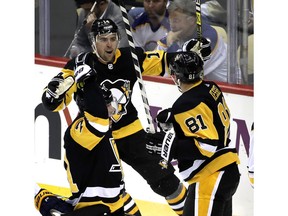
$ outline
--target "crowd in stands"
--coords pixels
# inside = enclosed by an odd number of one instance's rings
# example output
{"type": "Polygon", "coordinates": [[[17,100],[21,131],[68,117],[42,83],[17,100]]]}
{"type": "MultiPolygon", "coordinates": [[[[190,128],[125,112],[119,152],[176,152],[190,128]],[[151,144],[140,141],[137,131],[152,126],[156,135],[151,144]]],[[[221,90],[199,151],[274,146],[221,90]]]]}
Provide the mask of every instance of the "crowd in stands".
{"type": "MultiPolygon", "coordinates": [[[[128,17],[135,46],[141,47],[146,51],[152,51],[155,49],[161,49],[170,52],[174,52],[180,49],[184,43],[192,38],[197,37],[197,29],[195,13],[195,7],[193,1],[189,0],[122,0],[128,12],[128,17]]],[[[227,75],[228,68],[227,61],[228,52],[227,29],[227,0],[203,0],[201,3],[202,25],[202,35],[211,41],[211,47],[213,51],[210,60],[205,62],[204,69],[206,79],[223,82],[228,82],[227,75]]],[[[61,56],[71,58],[84,51],[93,51],[90,44],[89,33],[92,22],[96,19],[107,18],[111,19],[119,26],[120,38],[119,48],[129,46],[128,39],[125,28],[121,11],[118,5],[118,0],[73,0],[74,6],[77,16],[74,38],[61,56]]],[[[235,74],[241,74],[241,64],[248,64],[248,80],[241,80],[243,76],[238,79],[243,84],[253,84],[254,63],[253,58],[254,37],[253,0],[248,0],[249,4],[248,35],[248,62],[240,58],[243,49],[244,53],[246,47],[241,45],[243,26],[241,16],[242,5],[237,0],[239,13],[238,22],[238,32],[237,36],[238,44],[238,61],[235,70],[235,74]]]]}
{"type": "MultiPolygon", "coordinates": [[[[188,0],[144,0],[142,1],[124,1],[125,4],[130,6],[128,10],[128,14],[134,45],[142,48],[146,51],[152,51],[156,49],[164,50],[168,52],[174,52],[179,51],[185,42],[193,38],[197,38],[197,32],[195,2],[188,0]]],[[[201,8],[202,18],[202,35],[210,40],[211,44],[212,54],[209,61],[205,61],[204,68],[205,78],[209,80],[224,82],[228,82],[227,47],[227,0],[208,0],[202,2],[201,8]]],[[[126,32],[120,9],[118,6],[118,1],[108,0],[98,0],[93,12],[91,10],[95,0],[75,0],[78,15],[78,19],[74,39],[71,43],[69,49],[69,57],[71,58],[84,51],[91,51],[91,47],[89,37],[89,31],[91,27],[91,23],[96,19],[103,18],[109,18],[115,22],[119,27],[121,38],[119,47],[125,47],[129,46],[126,32]],[[86,22],[85,26],[82,22],[86,22]]],[[[249,84],[253,84],[253,17],[251,12],[248,31],[249,35],[249,42],[249,53],[248,68],[249,84]]],[[[240,58],[237,67],[234,74],[241,74],[240,63],[240,58]]],[[[238,29],[241,31],[240,24],[238,29]]],[[[238,53],[240,56],[240,47],[238,53]]],[[[241,81],[242,77],[237,79],[241,81]]]]}

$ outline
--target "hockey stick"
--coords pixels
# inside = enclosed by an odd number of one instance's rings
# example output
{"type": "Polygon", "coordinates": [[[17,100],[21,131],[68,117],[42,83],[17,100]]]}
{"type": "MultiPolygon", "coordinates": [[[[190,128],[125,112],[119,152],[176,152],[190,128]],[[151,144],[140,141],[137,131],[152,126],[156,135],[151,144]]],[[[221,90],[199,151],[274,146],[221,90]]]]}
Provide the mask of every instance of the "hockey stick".
{"type": "Polygon", "coordinates": [[[138,58],[136,54],[135,47],[132,35],[131,30],[130,24],[128,18],[128,14],[124,4],[122,0],[118,0],[119,6],[122,14],[122,18],[125,24],[125,28],[128,39],[129,45],[130,48],[133,61],[134,67],[139,85],[146,115],[150,132],[155,134],[155,130],[150,111],[150,109],[147,96],[142,77],[142,74],[140,69],[139,62],[138,58]]]}
{"type": "Polygon", "coordinates": [[[76,33],[75,32],[74,37],[69,46],[64,55],[64,57],[67,57],[68,53],[70,50],[72,46],[77,38],[79,33],[86,24],[87,22],[87,17],[91,14],[93,13],[94,9],[95,8],[97,4],[97,0],[96,0],[90,10],[86,17],[83,21],[80,27],[76,33]]]}
{"type": "MultiPolygon", "coordinates": [[[[202,58],[203,62],[208,61],[206,60],[210,59],[211,53],[211,45],[210,47],[211,42],[210,42],[209,38],[204,39],[202,31],[202,25],[201,6],[201,0],[196,0],[195,3],[196,11],[196,15],[197,33],[198,48],[197,46],[198,51],[196,51],[201,58],[202,58]]],[[[203,69],[203,78],[204,76],[204,67],[203,69]]]]}
{"type": "Polygon", "coordinates": [[[197,38],[200,43],[199,44],[199,50],[201,49],[201,45],[200,45],[202,41],[202,25],[201,10],[201,0],[196,0],[196,16],[197,32],[197,38]]]}

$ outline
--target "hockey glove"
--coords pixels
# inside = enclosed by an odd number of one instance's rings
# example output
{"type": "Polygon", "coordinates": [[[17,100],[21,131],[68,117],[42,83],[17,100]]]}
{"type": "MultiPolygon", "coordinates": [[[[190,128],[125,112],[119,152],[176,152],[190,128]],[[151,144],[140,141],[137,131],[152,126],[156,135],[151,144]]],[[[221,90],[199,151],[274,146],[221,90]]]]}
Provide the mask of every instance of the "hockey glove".
{"type": "Polygon", "coordinates": [[[206,37],[202,37],[200,42],[196,39],[194,38],[184,43],[183,47],[182,48],[183,51],[191,51],[195,52],[201,57],[203,61],[210,59],[211,53],[211,44],[210,40],[205,38],[206,37]]]}
{"type": "Polygon", "coordinates": [[[146,143],[146,148],[149,154],[156,154],[161,155],[162,147],[162,143],[164,139],[166,133],[164,131],[160,131],[162,132],[150,133],[148,132],[146,135],[147,145],[146,143]]]}
{"type": "Polygon", "coordinates": [[[162,167],[167,168],[168,164],[168,162],[172,160],[173,156],[173,145],[175,138],[175,134],[171,130],[169,131],[165,133],[164,131],[153,133],[147,133],[146,136],[147,143],[146,146],[148,153],[152,154],[156,154],[160,155],[163,160],[159,162],[162,167]]]}
{"type": "Polygon", "coordinates": [[[167,108],[169,109],[165,109],[159,112],[156,118],[156,121],[160,130],[165,131],[165,132],[169,130],[173,127],[172,120],[171,108],[167,108]]]}
{"type": "Polygon", "coordinates": [[[51,212],[55,211],[63,213],[67,213],[73,211],[73,209],[72,205],[57,197],[52,193],[45,189],[41,189],[34,198],[35,204],[36,209],[40,212],[42,216],[51,216],[51,212]]]}
{"type": "Polygon", "coordinates": [[[95,80],[96,78],[96,74],[97,74],[96,70],[91,68],[89,65],[85,64],[81,65],[76,67],[74,77],[78,88],[83,89],[86,80],[87,83],[87,80],[95,80]]]}
{"type": "Polygon", "coordinates": [[[102,85],[101,88],[104,99],[106,103],[107,104],[111,103],[113,100],[113,96],[111,91],[109,90],[111,89],[106,88],[105,85],[102,85]]]}
{"type": "Polygon", "coordinates": [[[69,76],[65,78],[63,78],[62,74],[64,73],[60,72],[57,76],[53,77],[53,78],[48,84],[46,92],[46,98],[60,99],[64,98],[65,93],[67,92],[74,83],[74,80],[72,76],[69,76]]]}

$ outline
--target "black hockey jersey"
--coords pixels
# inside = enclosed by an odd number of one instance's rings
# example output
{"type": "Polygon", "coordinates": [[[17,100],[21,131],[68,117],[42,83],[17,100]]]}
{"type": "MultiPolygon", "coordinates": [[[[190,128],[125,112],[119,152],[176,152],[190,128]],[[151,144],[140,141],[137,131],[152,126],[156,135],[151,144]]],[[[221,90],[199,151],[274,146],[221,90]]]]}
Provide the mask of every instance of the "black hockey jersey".
{"type": "MultiPolygon", "coordinates": [[[[89,65],[97,71],[97,81],[99,85],[105,85],[105,87],[111,90],[113,94],[117,99],[119,104],[119,113],[112,117],[112,124],[113,136],[116,140],[130,135],[142,129],[142,126],[138,117],[137,111],[131,101],[132,90],[137,78],[135,71],[131,52],[129,48],[121,48],[117,49],[114,62],[106,64],[101,63],[96,55],[92,53],[88,54],[85,63],[89,65]]],[[[145,52],[140,48],[135,48],[138,58],[142,73],[142,75],[153,75],[160,76],[164,75],[165,67],[167,67],[166,58],[166,53],[163,51],[157,51],[145,52]]],[[[77,89],[75,83],[65,95],[65,99],[59,104],[50,104],[54,111],[58,111],[62,109],[70,103],[72,99],[72,95],[77,89]]],[[[64,78],[68,76],[74,76],[75,63],[75,59],[70,59],[62,70],[64,78]]]]}
{"type": "Polygon", "coordinates": [[[86,83],[82,91],[83,108],[79,114],[68,127],[65,133],[64,138],[65,158],[64,156],[65,167],[72,195],[69,199],[77,209],[87,206],[98,204],[103,204],[109,207],[112,212],[116,211],[123,206],[123,202],[122,196],[124,188],[123,175],[119,156],[109,125],[109,119],[106,104],[99,86],[94,82],[86,83]]]}
{"type": "Polygon", "coordinates": [[[230,119],[230,111],[225,101],[224,96],[215,82],[200,81],[195,83],[192,88],[182,94],[175,102],[172,107],[174,129],[177,137],[177,141],[173,147],[174,158],[178,160],[178,165],[180,173],[184,180],[190,184],[200,180],[234,162],[240,163],[235,148],[229,147],[230,119]]]}

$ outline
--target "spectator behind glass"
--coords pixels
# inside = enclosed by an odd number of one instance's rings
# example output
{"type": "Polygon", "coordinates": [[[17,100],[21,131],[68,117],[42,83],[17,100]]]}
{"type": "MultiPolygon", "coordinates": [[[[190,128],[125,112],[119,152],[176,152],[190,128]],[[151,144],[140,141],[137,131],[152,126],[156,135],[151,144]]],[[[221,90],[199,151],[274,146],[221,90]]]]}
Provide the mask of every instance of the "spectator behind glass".
{"type": "MultiPolygon", "coordinates": [[[[196,10],[195,2],[190,0],[175,0],[171,1],[168,7],[169,17],[171,31],[167,35],[167,36],[158,41],[158,45],[156,49],[164,50],[168,52],[175,52],[181,50],[181,49],[185,42],[193,38],[197,38],[196,10]]],[[[227,82],[227,45],[222,38],[213,27],[207,24],[203,18],[202,21],[202,36],[209,39],[211,42],[211,48],[212,52],[209,60],[205,61],[204,66],[204,75],[206,80],[211,80],[216,81],[227,82]]]]}
{"type": "Polygon", "coordinates": [[[144,0],[143,3],[144,8],[144,12],[137,16],[132,25],[132,35],[134,40],[135,46],[141,47],[146,51],[150,51],[154,50],[157,46],[157,41],[164,37],[168,32],[170,28],[168,17],[168,12],[166,8],[167,2],[169,0],[144,0]]]}
{"type": "MultiPolygon", "coordinates": [[[[87,16],[88,15],[95,1],[96,0],[75,0],[76,5],[78,8],[78,17],[77,26],[75,32],[75,39],[71,47],[69,57],[71,58],[77,56],[81,52],[91,52],[92,50],[88,36],[90,31],[91,26],[94,20],[97,19],[108,18],[114,21],[119,27],[119,31],[121,36],[120,41],[119,47],[125,47],[129,46],[127,37],[125,29],[125,25],[123,21],[121,11],[118,5],[110,0],[97,0],[97,4],[93,12],[88,17],[87,16]],[[83,27],[82,24],[86,17],[87,19],[87,24],[83,27]]],[[[132,20],[128,19],[132,22],[132,20]]]]}
{"type": "MultiPolygon", "coordinates": [[[[222,28],[227,29],[227,0],[210,0],[201,4],[201,11],[202,15],[206,17],[209,24],[224,27],[222,28]]],[[[248,18],[248,33],[249,35],[254,33],[254,1],[252,0],[248,0],[248,7],[249,11],[248,18]]],[[[241,16],[241,12],[243,5],[242,1],[239,0],[237,1],[238,5],[237,7],[239,11],[238,14],[238,31],[242,32],[243,30],[243,25],[241,16]]]]}

